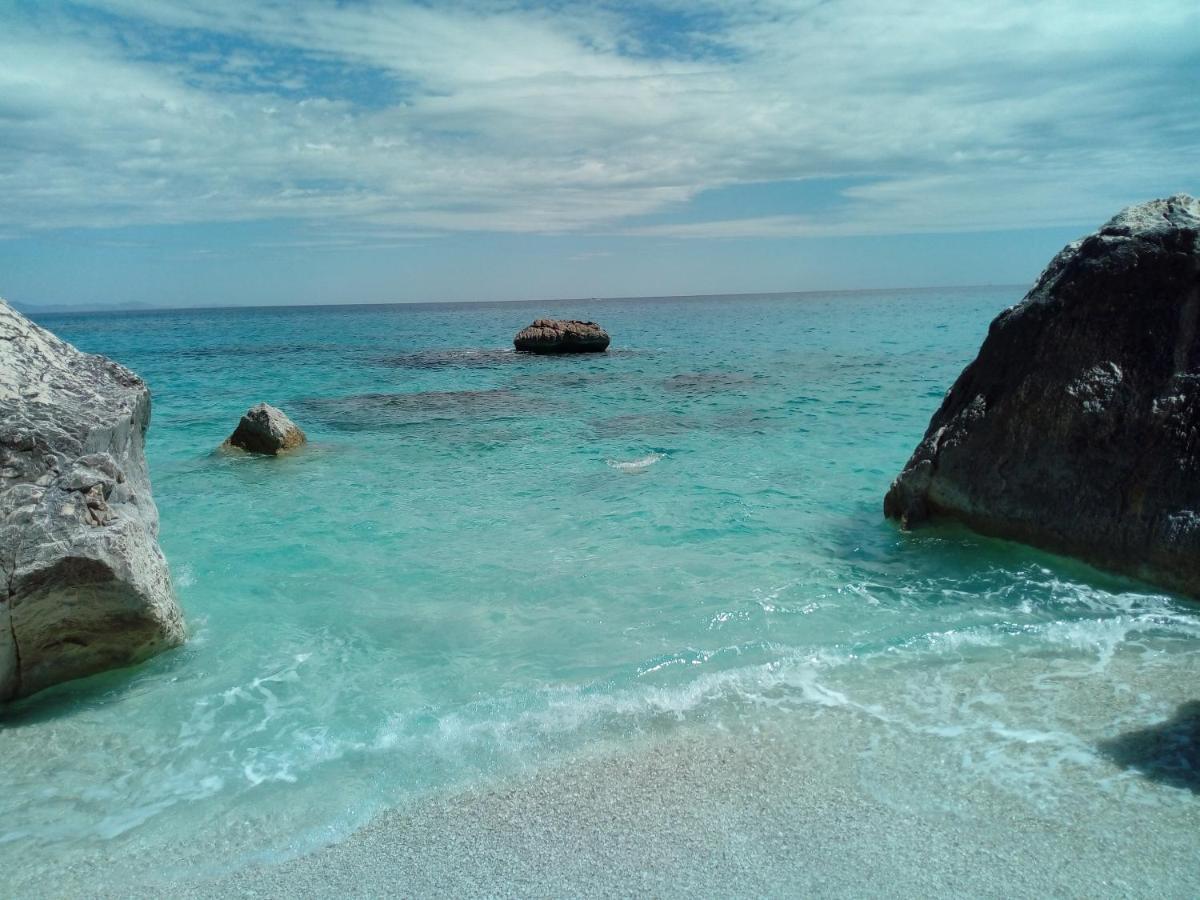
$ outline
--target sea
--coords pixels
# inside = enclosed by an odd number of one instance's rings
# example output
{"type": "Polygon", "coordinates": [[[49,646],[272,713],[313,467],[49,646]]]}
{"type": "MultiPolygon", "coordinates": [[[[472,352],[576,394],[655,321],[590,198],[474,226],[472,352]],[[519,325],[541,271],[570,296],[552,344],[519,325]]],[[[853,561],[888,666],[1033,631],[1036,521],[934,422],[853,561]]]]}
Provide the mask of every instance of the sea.
{"type": "Polygon", "coordinates": [[[393,881],[393,894],[475,894],[1197,896],[1200,887],[1200,607],[1126,578],[948,524],[905,533],[882,516],[882,498],[997,313],[1021,299],[1023,287],[973,288],[502,303],[343,305],[34,315],[39,323],[80,348],[118,360],[147,380],[154,400],[147,451],[164,550],[191,634],[186,645],[134,668],[60,686],[0,712],[0,893],[10,897],[176,895],[285,870],[315,852],[334,855],[386,821],[432,850],[411,860],[425,882],[393,881]],[[638,805],[627,820],[657,822],[626,853],[606,819],[582,830],[571,860],[538,862],[567,825],[521,843],[523,823],[563,813],[551,793],[575,791],[589,772],[583,804],[638,805]],[[513,333],[542,315],[597,320],[613,335],[606,353],[547,358],[512,352],[513,333]],[[283,409],[309,436],[304,450],[274,459],[217,451],[248,407],[263,400],[283,409]],[[502,866],[435,850],[472,827],[531,881],[519,882],[502,866]],[[517,796],[522,816],[478,822],[517,796]]]}

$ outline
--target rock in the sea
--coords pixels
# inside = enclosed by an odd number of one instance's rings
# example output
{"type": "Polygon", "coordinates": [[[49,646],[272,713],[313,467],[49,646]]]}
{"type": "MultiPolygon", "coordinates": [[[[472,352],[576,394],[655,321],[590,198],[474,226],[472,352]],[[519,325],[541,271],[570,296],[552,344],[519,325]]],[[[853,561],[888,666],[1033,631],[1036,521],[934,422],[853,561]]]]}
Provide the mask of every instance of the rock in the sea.
{"type": "Polygon", "coordinates": [[[604,352],[610,344],[609,334],[596,323],[576,320],[537,319],[529,326],[518,332],[514,339],[515,350],[544,354],[554,354],[596,352],[604,352]]]}
{"type": "Polygon", "coordinates": [[[884,513],[911,527],[929,518],[950,517],[986,534],[1018,540],[1200,597],[1200,201],[1181,195],[1128,208],[1092,235],[1069,245],[1055,257],[1025,299],[996,318],[977,356],[952,386],[909,462],[886,495],[884,513]]]}
{"type": "Polygon", "coordinates": [[[152,498],[143,447],[150,416],[150,395],[146,386],[135,374],[103,357],[84,354],[31,322],[0,300],[0,567],[6,580],[0,595],[0,702],[26,696],[60,682],[136,663],[184,641],[185,631],[165,561],[157,543],[157,511],[152,498]]]}
{"type": "Polygon", "coordinates": [[[224,446],[237,448],[254,453],[273,455],[297,448],[307,441],[303,431],[280,410],[265,403],[259,403],[244,414],[235,430],[225,442],[224,446]]]}

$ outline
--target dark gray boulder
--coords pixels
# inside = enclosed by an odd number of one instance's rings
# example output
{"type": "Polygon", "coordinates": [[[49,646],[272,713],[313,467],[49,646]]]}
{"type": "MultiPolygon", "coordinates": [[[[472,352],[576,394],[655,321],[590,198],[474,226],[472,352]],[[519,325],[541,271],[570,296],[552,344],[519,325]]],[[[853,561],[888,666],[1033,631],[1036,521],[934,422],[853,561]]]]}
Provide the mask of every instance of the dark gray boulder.
{"type": "Polygon", "coordinates": [[[1069,245],[1056,256],[1023,301],[996,317],[976,358],[952,386],[917,449],[885,497],[884,512],[907,527],[941,517],[956,519],[983,533],[1021,541],[1200,597],[1200,267],[1200,203],[1184,194],[1127,208],[1094,234],[1069,245]]]}
{"type": "Polygon", "coordinates": [[[303,431],[279,409],[265,403],[259,403],[244,414],[235,430],[222,446],[235,448],[258,454],[273,455],[292,450],[305,444],[307,439],[303,431]]]}
{"type": "Polygon", "coordinates": [[[604,352],[610,344],[610,338],[606,331],[596,323],[576,320],[537,319],[529,326],[518,332],[514,339],[515,350],[543,354],[554,354],[604,352]]]}
{"type": "Polygon", "coordinates": [[[102,357],[85,354],[29,321],[0,300],[0,564],[5,580],[0,596],[0,702],[23,697],[63,681],[135,663],[185,640],[182,616],[173,593],[166,563],[157,543],[157,520],[143,448],[150,415],[150,393],[137,375],[102,357]]]}

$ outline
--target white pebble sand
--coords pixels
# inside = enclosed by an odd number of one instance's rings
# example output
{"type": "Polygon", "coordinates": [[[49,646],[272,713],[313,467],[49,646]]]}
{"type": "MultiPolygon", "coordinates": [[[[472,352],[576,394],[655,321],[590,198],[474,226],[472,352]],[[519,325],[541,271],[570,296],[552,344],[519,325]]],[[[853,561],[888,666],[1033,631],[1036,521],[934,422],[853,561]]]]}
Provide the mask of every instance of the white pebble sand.
{"type": "Polygon", "coordinates": [[[851,709],[831,709],[815,717],[802,713],[768,715],[747,735],[700,724],[528,776],[430,798],[381,815],[346,839],[304,856],[188,884],[154,879],[127,886],[122,895],[194,897],[559,896],[991,896],[996,897],[1195,896],[1200,889],[1195,804],[1155,803],[1155,797],[1179,790],[1112,767],[1117,786],[1050,797],[1031,798],[984,780],[963,779],[955,760],[939,756],[949,744],[926,735],[884,735],[870,717],[851,709]]]}

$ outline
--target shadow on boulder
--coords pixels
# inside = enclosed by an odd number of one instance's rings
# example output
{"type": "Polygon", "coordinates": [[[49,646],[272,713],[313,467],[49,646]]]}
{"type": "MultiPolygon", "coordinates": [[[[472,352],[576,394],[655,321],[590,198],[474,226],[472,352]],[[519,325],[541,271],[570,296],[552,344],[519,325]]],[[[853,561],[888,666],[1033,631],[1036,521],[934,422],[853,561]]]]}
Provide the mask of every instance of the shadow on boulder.
{"type": "Polygon", "coordinates": [[[1194,793],[1200,793],[1200,701],[1190,701],[1180,705],[1173,718],[1144,729],[1126,732],[1099,744],[1100,753],[1120,766],[1138,771],[1146,777],[1170,786],[1189,789],[1194,793]]]}
{"type": "Polygon", "coordinates": [[[259,403],[244,414],[235,430],[220,447],[224,449],[234,448],[257,454],[275,456],[295,449],[305,444],[307,439],[303,431],[280,410],[266,403],[259,403]]]}

